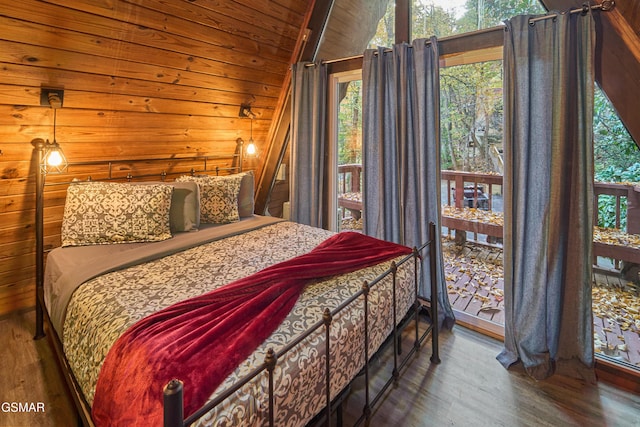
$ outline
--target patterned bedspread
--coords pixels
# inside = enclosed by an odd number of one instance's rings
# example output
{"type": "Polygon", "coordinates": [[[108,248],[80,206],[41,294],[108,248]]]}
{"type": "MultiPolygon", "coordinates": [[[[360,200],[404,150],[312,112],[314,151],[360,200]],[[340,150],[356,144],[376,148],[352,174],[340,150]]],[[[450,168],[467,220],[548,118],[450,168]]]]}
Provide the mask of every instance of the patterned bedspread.
{"type": "MultiPolygon", "coordinates": [[[[268,266],[308,252],[333,233],[327,231],[289,222],[280,222],[256,230],[215,241],[149,262],[106,274],[88,281],[75,291],[68,307],[62,336],[66,356],[87,400],[91,405],[100,368],[110,347],[125,330],[139,319],[179,301],[208,291],[256,272],[268,266]]],[[[324,379],[325,365],[324,336],[322,332],[310,337],[279,360],[276,369],[276,423],[289,426],[304,425],[324,407],[324,379]]],[[[277,351],[321,319],[325,308],[333,309],[360,289],[364,280],[372,280],[388,268],[390,261],[360,271],[309,284],[286,320],[223,384],[212,398],[263,362],[268,347],[277,351]]],[[[363,309],[360,303],[340,313],[332,322],[332,392],[334,396],[352,380],[364,364],[363,309]]],[[[267,421],[268,403],[267,375],[249,383],[215,410],[201,419],[199,425],[264,425],[267,421]]],[[[380,346],[393,328],[391,280],[385,279],[370,292],[371,314],[370,355],[380,346]]],[[[413,277],[413,262],[408,262],[397,272],[401,289],[398,295],[399,307],[396,322],[400,321],[412,303],[413,277]]],[[[211,360],[215,364],[215,355],[207,355],[211,360]]]]}

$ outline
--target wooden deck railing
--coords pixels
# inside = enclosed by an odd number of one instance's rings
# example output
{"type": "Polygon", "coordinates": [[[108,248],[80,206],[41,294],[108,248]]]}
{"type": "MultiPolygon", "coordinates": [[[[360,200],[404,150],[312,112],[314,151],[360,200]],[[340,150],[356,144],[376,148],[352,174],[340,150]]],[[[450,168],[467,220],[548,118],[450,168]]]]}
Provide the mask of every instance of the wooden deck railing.
{"type": "MultiPolygon", "coordinates": [[[[626,233],[630,235],[640,235],[640,185],[605,183],[596,182],[594,185],[594,224],[598,224],[598,199],[602,196],[615,196],[615,226],[617,229],[621,228],[621,218],[624,208],[622,200],[626,200],[626,233]]],[[[630,245],[615,245],[594,241],[594,255],[612,258],[618,268],[619,261],[627,261],[636,264],[640,264],[640,248],[634,247],[630,245]]]]}
{"type": "MultiPolygon", "coordinates": [[[[441,175],[441,181],[446,184],[447,193],[446,198],[446,205],[453,206],[460,209],[473,207],[493,212],[494,207],[498,208],[494,202],[494,195],[502,195],[502,175],[446,170],[442,170],[441,175]]],[[[466,232],[473,232],[473,240],[477,241],[480,234],[488,236],[487,240],[492,243],[497,243],[503,237],[502,226],[497,224],[486,222],[468,220],[457,217],[442,215],[442,225],[450,231],[455,229],[455,239],[461,243],[466,240],[466,232]]],[[[501,204],[497,210],[502,211],[501,204]]]]}
{"type": "MultiPolygon", "coordinates": [[[[443,170],[441,176],[447,190],[443,197],[443,203],[459,209],[474,207],[490,212],[495,211],[502,212],[502,175],[447,170],[443,170]]],[[[594,182],[594,224],[598,224],[598,199],[602,196],[615,196],[615,227],[620,229],[622,216],[625,209],[623,200],[626,200],[627,234],[640,236],[640,185],[594,182]]],[[[451,231],[455,230],[456,238],[465,239],[467,232],[473,233],[473,239],[477,241],[480,235],[487,235],[489,243],[499,243],[503,235],[503,224],[498,221],[480,221],[457,216],[442,214],[442,226],[451,231]]],[[[362,166],[358,164],[339,165],[339,188],[338,203],[341,208],[349,211],[358,219],[363,206],[359,196],[361,188],[362,166]]],[[[594,255],[613,259],[617,265],[619,260],[640,264],[640,249],[626,244],[617,244],[594,241],[594,255]]]]}
{"type": "MultiPolygon", "coordinates": [[[[485,209],[489,211],[493,210],[494,188],[502,185],[502,176],[498,175],[452,171],[442,171],[442,180],[447,182],[447,188],[452,189],[446,203],[457,208],[472,207],[481,205],[480,197],[486,197],[487,201],[485,209]]],[[[599,215],[598,206],[598,199],[602,196],[615,196],[615,220],[616,228],[620,228],[622,215],[625,208],[622,201],[626,199],[627,235],[640,234],[640,185],[594,182],[594,224],[598,224],[599,215]]],[[[489,239],[494,238],[501,238],[503,234],[502,225],[494,222],[486,222],[466,219],[442,214],[442,225],[450,229],[459,230],[465,233],[469,231],[474,233],[474,239],[477,240],[477,234],[487,235],[489,239]]],[[[619,261],[626,261],[640,265],[640,248],[627,244],[618,244],[611,242],[593,241],[594,255],[613,259],[617,266],[619,261]]],[[[503,193],[501,187],[499,193],[503,193]]]]}
{"type": "Polygon", "coordinates": [[[499,194],[502,194],[502,175],[446,170],[441,171],[441,181],[447,183],[446,188],[452,190],[447,192],[447,204],[458,208],[469,207],[464,205],[465,193],[464,189],[471,187],[474,197],[476,206],[478,203],[478,197],[484,194],[488,200],[488,210],[493,210],[493,197],[495,188],[500,186],[499,194]]]}
{"type": "Polygon", "coordinates": [[[362,184],[362,164],[344,164],[338,166],[338,186],[339,190],[338,199],[338,205],[342,212],[342,218],[346,218],[346,212],[349,212],[350,216],[355,219],[360,219],[362,210],[361,186],[362,184]]]}

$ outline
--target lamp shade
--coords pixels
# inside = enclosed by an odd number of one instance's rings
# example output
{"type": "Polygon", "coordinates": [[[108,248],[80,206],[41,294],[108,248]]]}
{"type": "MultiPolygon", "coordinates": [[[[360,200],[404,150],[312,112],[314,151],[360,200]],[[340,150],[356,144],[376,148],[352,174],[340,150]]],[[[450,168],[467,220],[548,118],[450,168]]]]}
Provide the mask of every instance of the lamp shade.
{"type": "Polygon", "coordinates": [[[54,143],[49,143],[47,140],[46,146],[46,150],[44,156],[42,165],[43,169],[46,173],[61,173],[68,167],[68,163],[64,154],[61,148],[58,143],[54,139],[54,143]]]}

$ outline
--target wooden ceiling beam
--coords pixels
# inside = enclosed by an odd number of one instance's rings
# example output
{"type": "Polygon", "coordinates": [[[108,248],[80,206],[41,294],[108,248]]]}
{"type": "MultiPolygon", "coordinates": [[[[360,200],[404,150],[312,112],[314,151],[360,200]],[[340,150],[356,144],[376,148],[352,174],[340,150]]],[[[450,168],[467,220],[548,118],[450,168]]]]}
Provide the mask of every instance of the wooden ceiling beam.
{"type": "MultiPolygon", "coordinates": [[[[280,165],[288,144],[291,113],[290,93],[291,89],[291,69],[289,66],[268,135],[268,149],[256,190],[255,213],[263,215],[266,213],[269,196],[274,185],[277,172],[280,165]]],[[[295,63],[301,61],[314,61],[334,2],[330,0],[310,1],[309,9],[299,36],[290,62],[295,63]]]]}

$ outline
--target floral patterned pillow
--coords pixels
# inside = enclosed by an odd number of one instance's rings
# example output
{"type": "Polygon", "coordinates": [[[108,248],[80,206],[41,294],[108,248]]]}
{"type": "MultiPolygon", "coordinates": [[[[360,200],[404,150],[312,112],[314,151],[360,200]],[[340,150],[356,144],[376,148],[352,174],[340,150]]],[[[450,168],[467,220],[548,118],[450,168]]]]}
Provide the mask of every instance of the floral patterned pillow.
{"type": "Polygon", "coordinates": [[[62,246],[75,246],[101,244],[162,241],[171,237],[169,217],[172,197],[172,187],[168,185],[139,185],[123,183],[92,182],[72,184],[68,187],[62,226],[62,246]]]}
{"type": "Polygon", "coordinates": [[[209,223],[224,224],[239,221],[238,198],[242,176],[236,175],[229,175],[227,176],[183,176],[176,179],[179,182],[192,181],[198,183],[200,191],[200,219],[201,223],[209,223]]]}

